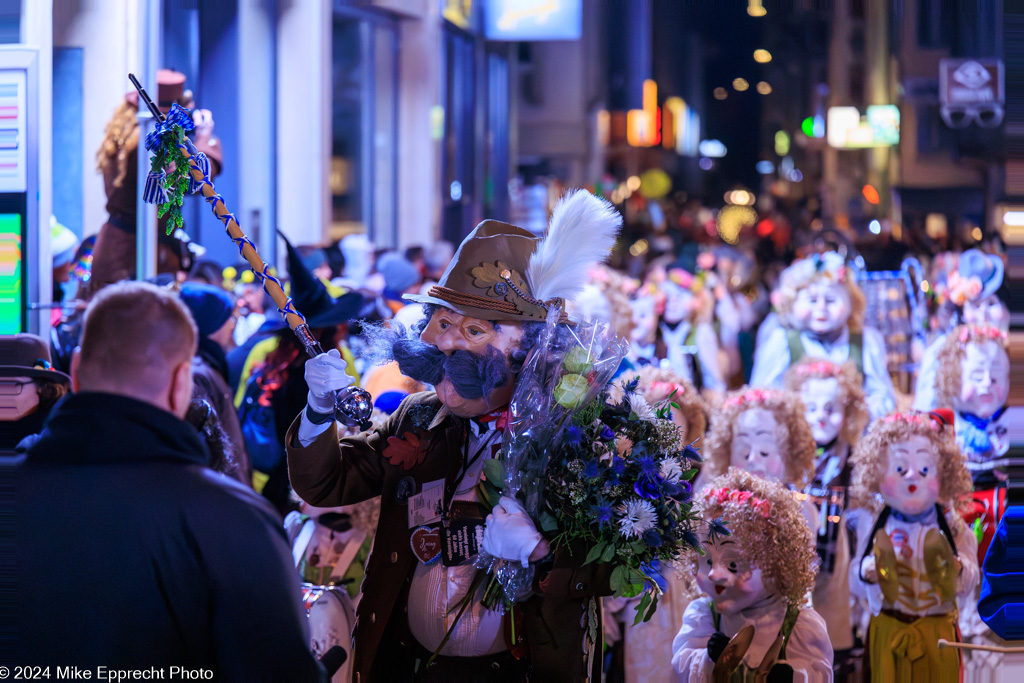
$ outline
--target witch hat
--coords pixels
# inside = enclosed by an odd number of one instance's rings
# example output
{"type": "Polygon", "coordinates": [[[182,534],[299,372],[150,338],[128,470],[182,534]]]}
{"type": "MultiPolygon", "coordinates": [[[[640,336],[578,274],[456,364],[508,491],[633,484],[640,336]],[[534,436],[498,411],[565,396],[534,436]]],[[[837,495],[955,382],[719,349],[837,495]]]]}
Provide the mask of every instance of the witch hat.
{"type": "Polygon", "coordinates": [[[291,284],[291,293],[294,307],[305,316],[307,324],[310,328],[324,328],[342,324],[353,320],[358,314],[363,303],[363,296],[356,292],[349,292],[336,299],[332,298],[323,283],[305,266],[300,254],[279,229],[278,233],[284,241],[287,247],[288,267],[291,284]]]}

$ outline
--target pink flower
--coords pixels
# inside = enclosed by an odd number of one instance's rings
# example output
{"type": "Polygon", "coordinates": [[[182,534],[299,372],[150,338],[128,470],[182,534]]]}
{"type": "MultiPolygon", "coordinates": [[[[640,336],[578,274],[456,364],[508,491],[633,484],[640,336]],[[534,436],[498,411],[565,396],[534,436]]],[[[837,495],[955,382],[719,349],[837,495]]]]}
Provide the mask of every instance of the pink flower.
{"type": "Polygon", "coordinates": [[[767,500],[759,499],[755,499],[755,502],[753,504],[754,509],[758,511],[765,519],[769,518],[771,510],[771,502],[767,500]]]}
{"type": "Polygon", "coordinates": [[[704,270],[709,270],[715,267],[716,260],[714,254],[710,252],[703,252],[698,255],[696,263],[698,267],[704,270]]]}

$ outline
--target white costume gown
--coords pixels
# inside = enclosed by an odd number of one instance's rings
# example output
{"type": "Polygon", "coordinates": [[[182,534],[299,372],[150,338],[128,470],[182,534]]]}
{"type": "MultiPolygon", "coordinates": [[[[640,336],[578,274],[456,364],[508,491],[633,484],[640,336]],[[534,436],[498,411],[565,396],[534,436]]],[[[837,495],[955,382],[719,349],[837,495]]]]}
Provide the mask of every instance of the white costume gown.
{"type": "MultiPolygon", "coordinates": [[[[794,682],[820,683],[833,681],[833,651],[824,621],[820,615],[810,607],[803,607],[800,612],[786,647],[786,662],[794,669],[794,682]]],[[[710,637],[716,631],[710,607],[710,598],[703,596],[691,602],[684,614],[682,625],[673,642],[672,667],[686,680],[693,682],[711,682],[714,664],[707,653],[707,644],[710,637]]],[[[744,665],[752,670],[758,666],[779,634],[787,609],[786,601],[780,596],[773,596],[737,615],[721,615],[721,631],[731,638],[747,624],[753,624],[755,629],[754,637],[743,661],[744,665]]]]}

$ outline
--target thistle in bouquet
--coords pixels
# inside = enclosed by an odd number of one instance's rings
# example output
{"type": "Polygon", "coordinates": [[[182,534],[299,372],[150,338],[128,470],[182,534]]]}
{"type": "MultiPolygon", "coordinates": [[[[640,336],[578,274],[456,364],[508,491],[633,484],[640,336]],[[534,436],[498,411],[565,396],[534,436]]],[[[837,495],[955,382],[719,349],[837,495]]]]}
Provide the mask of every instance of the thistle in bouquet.
{"type": "Polygon", "coordinates": [[[682,430],[671,420],[672,396],[652,406],[637,391],[637,380],[624,383],[622,399],[611,403],[605,391],[575,413],[558,448],[554,452],[546,474],[547,512],[559,530],[553,541],[555,548],[586,549],[585,565],[594,562],[611,564],[610,582],[614,597],[637,597],[635,624],[651,619],[661,594],[659,568],[677,562],[682,555],[701,547],[694,529],[699,520],[692,509],[692,481],[698,472],[693,465],[702,460],[694,444],[685,444],[682,430]]]}

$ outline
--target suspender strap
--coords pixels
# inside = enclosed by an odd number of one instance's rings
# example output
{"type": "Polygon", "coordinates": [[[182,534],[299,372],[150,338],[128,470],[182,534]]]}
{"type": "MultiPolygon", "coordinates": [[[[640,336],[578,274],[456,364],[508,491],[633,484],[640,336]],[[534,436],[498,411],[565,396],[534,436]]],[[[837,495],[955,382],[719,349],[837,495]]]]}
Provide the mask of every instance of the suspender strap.
{"type": "Polygon", "coordinates": [[[884,528],[886,522],[891,513],[891,509],[888,505],[884,506],[870,532],[868,538],[868,542],[865,551],[862,555],[858,564],[858,575],[861,581],[865,581],[861,568],[864,558],[868,556],[873,550],[874,538],[877,531],[884,528]]]}
{"type": "Polygon", "coordinates": [[[790,364],[793,365],[803,358],[805,351],[800,336],[800,331],[791,329],[787,331],[787,335],[790,357],[790,364]]]}
{"type": "Polygon", "coordinates": [[[855,365],[862,378],[864,375],[863,348],[863,333],[851,333],[849,336],[849,358],[855,365]]]}
{"type": "Polygon", "coordinates": [[[783,644],[779,656],[780,660],[786,660],[786,649],[790,637],[793,631],[800,612],[800,608],[794,605],[789,605],[781,628],[780,633],[783,637],[783,644]]]}
{"type": "Polygon", "coordinates": [[[954,542],[954,538],[943,511],[940,505],[936,503],[937,522],[942,533],[946,536],[954,555],[957,555],[957,549],[954,542]]]}

